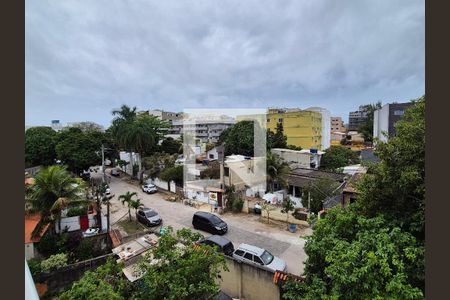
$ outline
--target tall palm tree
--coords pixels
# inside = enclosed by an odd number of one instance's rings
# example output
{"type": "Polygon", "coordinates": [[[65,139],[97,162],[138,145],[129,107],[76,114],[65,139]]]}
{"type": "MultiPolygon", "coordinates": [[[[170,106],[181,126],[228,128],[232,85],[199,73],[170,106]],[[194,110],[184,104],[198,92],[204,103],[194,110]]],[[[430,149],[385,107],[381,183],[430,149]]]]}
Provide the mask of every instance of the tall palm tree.
{"type": "Polygon", "coordinates": [[[287,178],[290,172],[289,166],[284,162],[282,160],[278,155],[269,152],[267,153],[266,166],[267,180],[269,187],[270,191],[273,192],[275,183],[277,183],[279,187],[283,188],[287,186],[287,178]]]}
{"type": "Polygon", "coordinates": [[[127,191],[126,194],[120,195],[118,199],[121,201],[124,206],[126,202],[128,206],[128,212],[130,221],[132,221],[131,216],[131,215],[130,209],[132,208],[131,203],[134,199],[131,199],[135,196],[137,196],[137,194],[138,193],[134,192],[127,191]]]}
{"type": "Polygon", "coordinates": [[[129,136],[129,132],[131,131],[132,125],[135,120],[137,116],[136,107],[131,108],[126,105],[122,105],[120,109],[113,110],[112,113],[114,117],[111,128],[111,133],[119,147],[126,151],[130,152],[130,162],[131,168],[133,167],[132,156],[132,149],[130,149],[129,136]]]}
{"type": "Polygon", "coordinates": [[[83,186],[78,179],[72,177],[70,173],[63,167],[59,166],[51,166],[41,170],[36,176],[34,185],[29,191],[27,197],[27,201],[30,206],[28,212],[29,213],[40,213],[41,219],[32,234],[34,236],[38,236],[45,225],[49,223],[54,223],[61,211],[66,207],[79,204],[86,201],[82,199],[83,191],[83,186]]]}

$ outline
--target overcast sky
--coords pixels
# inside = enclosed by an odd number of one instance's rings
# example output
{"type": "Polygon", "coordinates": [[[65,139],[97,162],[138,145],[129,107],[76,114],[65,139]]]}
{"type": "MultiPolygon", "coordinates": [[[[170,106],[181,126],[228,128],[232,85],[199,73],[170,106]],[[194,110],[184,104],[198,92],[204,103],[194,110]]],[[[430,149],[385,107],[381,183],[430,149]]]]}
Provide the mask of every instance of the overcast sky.
{"type": "Polygon", "coordinates": [[[59,119],[63,123],[79,121],[93,121],[108,127],[112,118],[111,111],[124,103],[142,109],[160,108],[171,111],[181,111],[185,108],[233,108],[298,107],[321,106],[327,108],[333,116],[341,116],[347,122],[349,112],[357,109],[359,105],[377,101],[388,102],[405,102],[423,95],[425,91],[424,72],[424,0],[286,1],[136,1],[30,1],[26,0],[26,125],[48,125],[52,119],[59,119]]]}

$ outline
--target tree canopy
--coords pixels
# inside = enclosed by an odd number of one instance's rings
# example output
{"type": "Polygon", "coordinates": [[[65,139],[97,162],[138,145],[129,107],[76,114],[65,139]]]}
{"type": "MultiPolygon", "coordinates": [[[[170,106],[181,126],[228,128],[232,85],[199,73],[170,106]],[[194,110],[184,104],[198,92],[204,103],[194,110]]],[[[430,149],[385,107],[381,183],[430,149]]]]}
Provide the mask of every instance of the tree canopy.
{"type": "Polygon", "coordinates": [[[47,166],[51,165],[55,163],[56,155],[55,149],[57,133],[52,128],[43,126],[41,127],[32,127],[26,130],[25,135],[25,163],[27,167],[37,166],[40,165],[47,166]]]}
{"type": "Polygon", "coordinates": [[[405,111],[403,118],[396,123],[396,136],[391,138],[387,143],[378,142],[375,153],[380,159],[380,163],[372,167],[371,176],[366,176],[358,186],[359,195],[358,200],[362,205],[362,210],[366,215],[371,216],[382,214],[391,222],[405,230],[412,233],[423,241],[425,233],[425,128],[425,96],[415,101],[413,106],[405,111]]]}
{"type": "Polygon", "coordinates": [[[335,171],[338,169],[349,165],[358,164],[360,161],[359,157],[357,153],[345,147],[341,146],[332,146],[326,150],[321,159],[320,165],[320,169],[325,170],[331,171],[335,171]]]}
{"type": "Polygon", "coordinates": [[[72,127],[63,130],[59,133],[56,148],[57,157],[61,160],[63,164],[67,165],[69,170],[70,170],[77,174],[83,170],[85,170],[92,166],[101,164],[101,145],[109,143],[105,133],[98,131],[82,131],[80,128],[72,127]]]}
{"type": "Polygon", "coordinates": [[[345,208],[336,207],[330,210],[325,218],[316,222],[313,234],[306,242],[305,251],[308,256],[305,268],[305,283],[290,282],[284,288],[283,299],[423,299],[425,282],[424,258],[425,184],[425,96],[414,101],[414,106],[407,110],[401,120],[396,124],[397,134],[386,143],[378,143],[376,152],[380,160],[379,164],[372,166],[372,173],[364,176],[361,182],[357,184],[357,201],[345,208]]]}
{"type": "Polygon", "coordinates": [[[336,181],[328,177],[323,177],[309,183],[309,185],[305,188],[305,192],[302,198],[302,203],[304,207],[308,207],[309,204],[311,212],[316,213],[316,214],[323,209],[323,204],[325,200],[338,194],[337,188],[339,187],[339,183],[336,181]],[[308,192],[310,199],[308,202],[308,192]]]}
{"type": "Polygon", "coordinates": [[[364,124],[363,124],[358,128],[358,132],[362,134],[363,137],[365,142],[373,143],[373,130],[374,116],[374,112],[382,107],[381,103],[379,100],[377,103],[365,105],[361,108],[365,113],[367,117],[367,118],[364,124]]]}
{"type": "Polygon", "coordinates": [[[231,127],[224,130],[221,134],[219,138],[219,143],[225,143],[225,155],[238,154],[248,156],[254,156],[254,122],[252,121],[246,120],[238,122],[231,127]]]}
{"type": "Polygon", "coordinates": [[[176,140],[171,137],[168,137],[163,140],[160,146],[160,150],[165,153],[172,154],[181,154],[183,150],[182,148],[182,144],[180,141],[176,140]]]}
{"type": "Polygon", "coordinates": [[[82,299],[91,299],[98,300],[109,299],[118,300],[131,299],[134,293],[132,283],[128,282],[123,275],[122,271],[123,265],[121,264],[117,264],[113,259],[109,258],[105,264],[99,267],[94,271],[87,271],[81,279],[73,284],[71,288],[59,296],[59,299],[63,300],[82,299]]]}
{"type": "Polygon", "coordinates": [[[153,257],[159,260],[158,264],[151,266],[144,261],[141,265],[141,269],[145,274],[142,279],[141,286],[139,290],[144,299],[209,299],[221,290],[217,280],[221,269],[226,269],[226,265],[224,256],[211,247],[204,245],[197,247],[199,248],[192,247],[192,243],[203,237],[199,234],[193,232],[186,228],[179,230],[175,235],[170,227],[167,233],[160,238],[158,247],[152,248],[151,253],[147,257],[153,257]],[[179,241],[184,243],[185,247],[180,248],[179,241]]]}

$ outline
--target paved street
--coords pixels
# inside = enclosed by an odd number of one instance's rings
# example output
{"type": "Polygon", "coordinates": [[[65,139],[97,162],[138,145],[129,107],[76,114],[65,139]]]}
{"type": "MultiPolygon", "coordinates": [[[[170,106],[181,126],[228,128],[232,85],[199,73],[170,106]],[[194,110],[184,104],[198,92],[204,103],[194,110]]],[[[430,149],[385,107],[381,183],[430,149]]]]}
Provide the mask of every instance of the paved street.
{"type": "MultiPolygon", "coordinates": [[[[303,272],[304,265],[303,263],[306,258],[303,248],[305,240],[299,237],[299,233],[291,233],[283,229],[265,224],[259,221],[259,216],[242,214],[235,215],[231,214],[225,214],[220,216],[228,224],[229,230],[225,235],[236,247],[241,243],[251,244],[268,250],[274,255],[278,256],[286,261],[289,272],[299,275],[303,272]]],[[[197,209],[183,204],[164,200],[165,194],[161,193],[157,193],[149,195],[145,193],[137,186],[120,179],[112,177],[110,185],[111,191],[115,196],[111,201],[111,224],[113,224],[128,212],[127,207],[121,204],[118,200],[118,196],[127,192],[127,191],[136,192],[145,206],[153,208],[158,211],[163,220],[163,226],[171,225],[176,230],[187,226],[193,230],[192,223],[192,217],[197,209]]],[[[205,237],[211,234],[200,231],[205,237]]],[[[134,217],[134,210],[132,214],[134,217]]]]}

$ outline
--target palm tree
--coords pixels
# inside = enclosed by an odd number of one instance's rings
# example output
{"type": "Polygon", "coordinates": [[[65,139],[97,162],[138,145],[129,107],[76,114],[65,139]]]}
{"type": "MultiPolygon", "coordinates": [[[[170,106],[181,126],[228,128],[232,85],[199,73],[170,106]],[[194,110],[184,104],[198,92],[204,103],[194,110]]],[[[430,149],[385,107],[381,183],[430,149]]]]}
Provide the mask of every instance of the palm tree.
{"type": "Polygon", "coordinates": [[[274,188],[275,182],[277,183],[279,187],[283,188],[287,186],[287,177],[290,173],[290,169],[288,165],[284,162],[281,159],[278,155],[268,152],[266,162],[267,181],[269,186],[270,191],[273,192],[274,188]]]}
{"type": "MultiPolygon", "coordinates": [[[[130,209],[132,208],[131,203],[132,201],[136,201],[135,200],[131,198],[133,198],[133,196],[137,196],[137,194],[138,193],[134,192],[127,191],[126,194],[120,195],[118,199],[122,202],[122,203],[124,206],[126,202],[128,206],[128,212],[130,221],[132,221],[131,216],[131,214],[130,209]]],[[[139,200],[138,198],[137,200],[139,200]]]]}
{"type": "Polygon", "coordinates": [[[68,206],[77,205],[88,201],[82,199],[81,195],[83,195],[83,186],[80,181],[72,177],[68,171],[64,167],[58,166],[51,166],[41,170],[36,176],[34,185],[29,191],[27,197],[27,201],[30,206],[28,213],[40,213],[41,219],[32,234],[34,236],[38,236],[45,225],[49,223],[54,223],[55,219],[58,219],[62,210],[68,206]]]}
{"type": "Polygon", "coordinates": [[[137,116],[136,107],[131,108],[126,105],[122,105],[120,109],[113,110],[112,112],[113,116],[115,116],[112,122],[111,131],[112,135],[120,148],[124,149],[126,151],[130,152],[130,161],[131,167],[133,167],[132,156],[132,150],[130,150],[129,138],[128,137],[132,124],[135,120],[137,116]]]}
{"type": "Polygon", "coordinates": [[[135,199],[137,200],[131,200],[129,203],[129,207],[130,207],[135,209],[135,213],[137,213],[137,209],[142,206],[141,200],[139,199],[135,199]]]}

